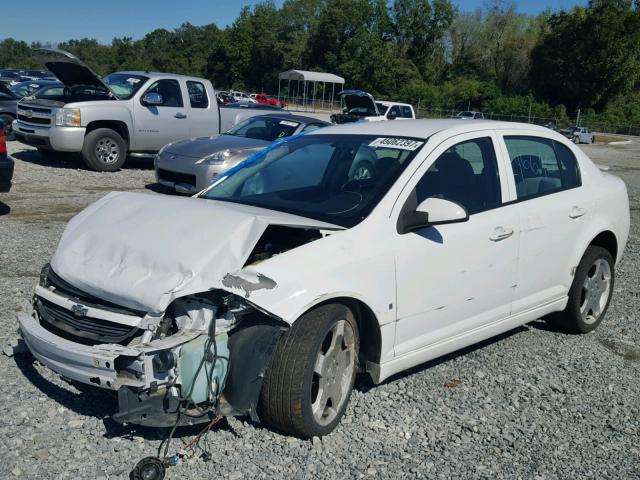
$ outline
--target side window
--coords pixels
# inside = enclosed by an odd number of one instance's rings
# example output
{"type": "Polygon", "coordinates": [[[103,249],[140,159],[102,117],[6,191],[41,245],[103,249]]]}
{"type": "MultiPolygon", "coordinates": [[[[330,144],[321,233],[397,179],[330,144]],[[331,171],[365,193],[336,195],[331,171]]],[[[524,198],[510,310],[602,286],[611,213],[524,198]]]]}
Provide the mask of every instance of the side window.
{"type": "Polygon", "coordinates": [[[145,93],[157,93],[162,96],[163,102],[159,107],[183,107],[183,102],[179,82],[173,79],[163,79],[153,83],[145,93]]]}
{"type": "Polygon", "coordinates": [[[395,106],[392,106],[387,115],[395,115],[396,117],[400,117],[400,110],[398,106],[397,105],[393,105],[395,106]]]}
{"type": "Polygon", "coordinates": [[[402,106],[401,109],[401,117],[404,118],[413,118],[412,112],[410,107],[408,106],[402,106]]]}
{"type": "Polygon", "coordinates": [[[510,159],[514,177],[518,199],[525,199],[573,187],[579,186],[579,174],[576,159],[567,147],[557,142],[546,138],[525,136],[506,136],[505,141],[510,159]]]}
{"type": "Polygon", "coordinates": [[[493,144],[490,138],[479,138],[457,144],[450,148],[437,158],[416,186],[416,191],[418,204],[425,199],[431,197],[441,198],[453,201],[465,207],[469,215],[501,206],[501,198],[498,168],[493,144]]]}
{"type": "Polygon", "coordinates": [[[312,123],[308,124],[302,129],[303,132],[307,132],[311,131],[316,130],[323,127],[325,125],[321,124],[312,123]]]}
{"type": "Polygon", "coordinates": [[[187,88],[190,100],[190,104],[192,108],[201,108],[203,109],[209,107],[209,102],[206,90],[203,84],[199,82],[193,81],[187,81],[187,88]]]}

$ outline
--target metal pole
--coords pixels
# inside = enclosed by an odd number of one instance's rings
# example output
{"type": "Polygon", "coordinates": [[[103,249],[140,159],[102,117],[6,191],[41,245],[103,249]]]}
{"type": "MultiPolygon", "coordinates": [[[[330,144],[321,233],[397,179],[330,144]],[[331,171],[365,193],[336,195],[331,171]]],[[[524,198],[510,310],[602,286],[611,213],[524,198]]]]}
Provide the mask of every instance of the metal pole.
{"type": "Polygon", "coordinates": [[[320,108],[324,109],[325,90],[326,84],[323,80],[323,88],[322,103],[322,107],[320,108]]]}
{"type": "Polygon", "coordinates": [[[335,82],[334,84],[332,81],[332,87],[331,102],[331,106],[330,111],[333,111],[334,95],[335,82]]]}
{"type": "Polygon", "coordinates": [[[281,100],[281,80],[279,77],[278,92],[278,100],[281,100]]]}

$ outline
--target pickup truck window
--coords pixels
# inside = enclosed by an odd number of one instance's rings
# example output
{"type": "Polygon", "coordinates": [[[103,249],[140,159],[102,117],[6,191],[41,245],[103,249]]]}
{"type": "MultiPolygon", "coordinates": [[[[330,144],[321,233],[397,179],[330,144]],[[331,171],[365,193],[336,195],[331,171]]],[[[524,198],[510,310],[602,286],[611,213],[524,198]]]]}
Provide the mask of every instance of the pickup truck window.
{"type": "Polygon", "coordinates": [[[116,94],[119,99],[126,100],[132,97],[149,78],[141,75],[114,73],[103,78],[104,83],[108,85],[112,91],[116,94]]]}
{"type": "Polygon", "coordinates": [[[205,87],[202,83],[194,81],[187,81],[187,88],[190,100],[190,104],[192,108],[206,108],[209,106],[209,102],[205,87]]]}
{"type": "Polygon", "coordinates": [[[401,110],[402,112],[401,117],[404,118],[413,118],[413,114],[411,108],[408,106],[401,106],[401,110]]]}
{"type": "Polygon", "coordinates": [[[183,107],[183,102],[179,82],[173,79],[163,79],[155,82],[149,87],[145,93],[157,93],[161,95],[163,102],[159,107],[183,107]]]}

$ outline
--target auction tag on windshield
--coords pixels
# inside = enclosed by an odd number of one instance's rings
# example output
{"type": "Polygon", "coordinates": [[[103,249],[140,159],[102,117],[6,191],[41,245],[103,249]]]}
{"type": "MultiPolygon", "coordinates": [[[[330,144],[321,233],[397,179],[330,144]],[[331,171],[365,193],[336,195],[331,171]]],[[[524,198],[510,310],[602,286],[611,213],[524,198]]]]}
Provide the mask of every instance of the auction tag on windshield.
{"type": "Polygon", "coordinates": [[[378,138],[373,141],[369,144],[370,147],[391,148],[413,151],[422,146],[425,142],[408,139],[389,137],[384,138],[378,138]]]}
{"type": "Polygon", "coordinates": [[[294,127],[297,127],[298,125],[298,123],[285,120],[283,120],[279,122],[282,126],[283,125],[294,127]]]}

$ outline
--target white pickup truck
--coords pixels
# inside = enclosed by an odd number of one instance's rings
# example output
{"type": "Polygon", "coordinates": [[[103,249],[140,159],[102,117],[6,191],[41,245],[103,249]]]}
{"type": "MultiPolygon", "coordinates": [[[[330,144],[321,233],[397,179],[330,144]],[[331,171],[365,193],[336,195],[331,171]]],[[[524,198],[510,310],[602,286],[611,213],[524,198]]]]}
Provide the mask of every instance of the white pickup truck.
{"type": "Polygon", "coordinates": [[[331,115],[331,122],[338,124],[354,122],[374,122],[401,119],[415,119],[415,113],[413,108],[410,104],[385,101],[376,101],[372,95],[367,92],[360,90],[344,90],[338,94],[342,99],[344,103],[343,113],[331,115]]]}
{"type": "Polygon", "coordinates": [[[219,107],[211,81],[200,78],[172,74],[134,71],[113,73],[102,78],[75,56],[65,51],[53,49],[38,49],[34,56],[49,69],[65,85],[35,97],[26,97],[18,104],[17,117],[13,124],[16,140],[35,147],[45,156],[53,152],[79,152],[88,168],[100,171],[115,171],[121,167],[128,156],[152,156],[169,142],[192,137],[213,136],[226,131],[240,121],[249,117],[266,113],[260,107],[252,108],[219,107]]]}

